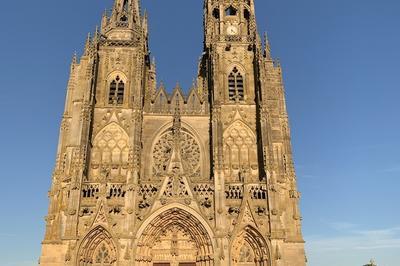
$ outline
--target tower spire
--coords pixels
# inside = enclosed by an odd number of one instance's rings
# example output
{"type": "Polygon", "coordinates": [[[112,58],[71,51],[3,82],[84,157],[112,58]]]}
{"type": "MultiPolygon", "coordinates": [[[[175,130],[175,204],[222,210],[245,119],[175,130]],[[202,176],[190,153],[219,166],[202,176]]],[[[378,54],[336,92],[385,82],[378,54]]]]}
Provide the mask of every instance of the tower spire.
{"type": "Polygon", "coordinates": [[[124,29],[131,29],[129,30],[135,29],[136,26],[140,26],[141,23],[140,18],[140,13],[139,0],[115,0],[113,8],[109,19],[105,13],[102,20],[102,25],[103,31],[107,32],[107,31],[115,28],[124,29]]]}

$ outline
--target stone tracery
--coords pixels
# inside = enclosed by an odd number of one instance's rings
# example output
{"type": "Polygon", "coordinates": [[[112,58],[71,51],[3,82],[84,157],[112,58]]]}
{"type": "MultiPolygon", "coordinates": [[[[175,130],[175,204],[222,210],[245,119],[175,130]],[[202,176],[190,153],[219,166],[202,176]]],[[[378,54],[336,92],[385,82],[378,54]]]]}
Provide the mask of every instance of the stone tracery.
{"type": "Polygon", "coordinates": [[[253,178],[257,176],[258,172],[257,149],[257,145],[254,133],[252,131],[249,127],[242,122],[238,120],[231,125],[224,133],[225,176],[232,182],[245,181],[244,178],[249,177],[253,178]]]}
{"type": "Polygon", "coordinates": [[[156,63],[150,61],[147,17],[140,17],[139,0],[115,0],[113,11],[103,16],[101,29],[88,39],[81,62],[75,56],[72,63],[65,111],[61,130],[56,169],[50,194],[50,205],[42,256],[41,265],[111,266],[122,265],[148,266],[153,265],[194,266],[229,265],[304,265],[304,249],[300,228],[299,199],[293,166],[281,68],[271,57],[269,43],[265,40],[265,51],[256,31],[253,0],[207,0],[204,5],[205,49],[200,61],[198,74],[187,96],[178,85],[171,96],[161,85],[157,92],[156,63]],[[102,227],[96,227],[85,238],[85,233],[94,224],[109,224],[115,239],[102,227]],[[277,243],[287,250],[294,250],[293,254],[280,254],[277,243]],[[159,127],[171,119],[175,120],[171,129],[159,127]],[[181,125],[181,112],[185,117],[185,127],[181,125]],[[267,244],[273,243],[270,254],[267,244]],[[167,210],[172,206],[181,206],[167,210]]]}
{"type": "Polygon", "coordinates": [[[213,260],[213,245],[209,234],[202,223],[195,217],[187,211],[179,208],[172,208],[162,213],[149,222],[139,238],[136,253],[136,262],[140,265],[151,265],[154,263],[166,261],[187,262],[206,262],[211,263],[213,260]]]}
{"type": "MultiPolygon", "coordinates": [[[[183,129],[182,128],[180,136],[180,154],[182,161],[183,170],[187,175],[192,176],[198,176],[200,172],[200,168],[201,156],[200,147],[198,143],[195,139],[190,133],[183,129]]],[[[153,153],[152,157],[153,161],[153,174],[157,176],[165,175],[168,171],[168,167],[171,159],[174,147],[174,137],[173,132],[170,130],[164,133],[155,144],[153,148],[153,153]]]]}
{"type": "Polygon", "coordinates": [[[98,133],[93,142],[91,161],[90,178],[95,179],[100,179],[105,177],[114,179],[120,177],[126,176],[129,157],[129,138],[125,131],[116,123],[111,123],[98,133]]]}
{"type": "Polygon", "coordinates": [[[117,250],[110,234],[103,227],[99,226],[94,229],[85,237],[80,246],[77,265],[80,266],[87,266],[91,265],[98,266],[112,266],[116,265],[117,257],[117,250]]]}
{"type": "Polygon", "coordinates": [[[259,266],[270,266],[269,250],[265,240],[252,226],[247,226],[238,234],[233,242],[231,250],[232,262],[232,266],[248,266],[252,265],[259,266]]]}

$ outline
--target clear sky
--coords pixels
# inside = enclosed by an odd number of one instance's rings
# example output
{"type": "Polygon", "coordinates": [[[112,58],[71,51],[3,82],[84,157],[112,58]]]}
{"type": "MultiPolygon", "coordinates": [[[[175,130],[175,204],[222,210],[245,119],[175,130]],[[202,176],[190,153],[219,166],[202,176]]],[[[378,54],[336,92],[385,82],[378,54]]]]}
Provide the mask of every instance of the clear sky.
{"type": "MultiPolygon", "coordinates": [[[[400,155],[400,104],[400,0],[256,0],[259,31],[268,30],[274,57],[280,59],[283,67],[292,131],[293,145],[300,189],[302,193],[302,211],[309,266],[361,266],[374,257],[379,266],[400,266],[400,155]]],[[[36,265],[44,232],[44,217],[47,211],[47,197],[53,165],[71,58],[74,51],[82,52],[86,34],[99,24],[102,11],[112,5],[112,0],[22,1],[2,1],[0,49],[1,126],[0,135],[1,188],[0,241],[0,266],[26,266],[36,265]]],[[[158,77],[171,89],[178,82],[188,89],[197,70],[197,61],[202,51],[202,0],[171,0],[165,1],[143,0],[143,6],[149,10],[152,53],[157,59],[158,77]]]]}

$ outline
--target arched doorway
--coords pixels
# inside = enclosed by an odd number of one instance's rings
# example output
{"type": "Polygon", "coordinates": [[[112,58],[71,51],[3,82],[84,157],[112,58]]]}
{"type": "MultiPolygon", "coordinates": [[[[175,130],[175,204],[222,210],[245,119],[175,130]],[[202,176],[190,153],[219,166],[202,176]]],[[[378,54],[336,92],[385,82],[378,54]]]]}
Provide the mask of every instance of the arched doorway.
{"type": "Polygon", "coordinates": [[[237,235],[232,243],[231,250],[231,254],[232,266],[270,266],[270,259],[269,250],[267,244],[265,240],[262,236],[257,230],[250,226],[247,226],[242,230],[237,235]]]}
{"type": "Polygon", "coordinates": [[[203,223],[191,213],[181,208],[172,208],[164,211],[153,218],[151,217],[147,223],[145,223],[144,228],[137,242],[135,255],[136,265],[145,266],[209,266],[213,265],[213,244],[209,233],[206,228],[207,225],[203,223]]]}
{"type": "Polygon", "coordinates": [[[80,246],[77,259],[77,266],[117,266],[117,249],[115,245],[111,235],[106,229],[101,226],[98,226],[91,230],[83,240],[80,246]]]}

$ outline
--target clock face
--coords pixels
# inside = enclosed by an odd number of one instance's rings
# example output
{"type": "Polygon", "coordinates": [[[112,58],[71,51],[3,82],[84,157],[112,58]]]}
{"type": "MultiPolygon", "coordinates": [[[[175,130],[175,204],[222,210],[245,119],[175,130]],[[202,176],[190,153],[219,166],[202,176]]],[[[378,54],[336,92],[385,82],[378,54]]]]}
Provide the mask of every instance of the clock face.
{"type": "Polygon", "coordinates": [[[238,28],[235,26],[229,26],[227,29],[227,34],[230,35],[234,35],[238,34],[238,28]]]}

